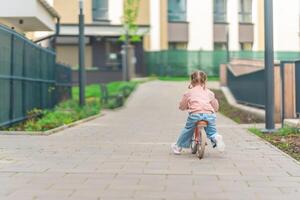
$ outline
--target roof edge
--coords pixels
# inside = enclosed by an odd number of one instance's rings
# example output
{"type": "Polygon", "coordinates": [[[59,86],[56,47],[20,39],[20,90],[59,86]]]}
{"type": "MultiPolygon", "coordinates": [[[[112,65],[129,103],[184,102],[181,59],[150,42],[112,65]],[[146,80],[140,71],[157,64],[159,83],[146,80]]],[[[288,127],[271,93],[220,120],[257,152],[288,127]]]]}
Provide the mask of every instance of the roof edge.
{"type": "Polygon", "coordinates": [[[53,7],[45,0],[38,0],[38,3],[39,1],[42,5],[53,17],[60,18],[60,16],[58,12],[53,8],[55,7],[53,7]]]}

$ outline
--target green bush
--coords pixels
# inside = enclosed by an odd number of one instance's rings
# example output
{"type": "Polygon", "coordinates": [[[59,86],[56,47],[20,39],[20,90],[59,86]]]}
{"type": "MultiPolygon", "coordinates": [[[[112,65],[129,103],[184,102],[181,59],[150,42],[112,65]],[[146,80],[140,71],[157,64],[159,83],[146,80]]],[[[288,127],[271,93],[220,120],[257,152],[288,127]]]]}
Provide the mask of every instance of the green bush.
{"type": "MultiPolygon", "coordinates": [[[[100,104],[101,93],[99,84],[94,84],[92,85],[88,85],[85,90],[86,104],[84,107],[80,107],[78,101],[79,91],[79,87],[73,87],[72,91],[74,99],[65,101],[57,105],[54,109],[50,110],[44,110],[34,109],[28,113],[28,118],[25,122],[17,124],[13,127],[9,127],[8,130],[15,131],[46,131],[60,126],[69,124],[76,121],[99,113],[102,106],[100,104]]],[[[114,82],[107,84],[109,94],[114,95],[121,94],[125,91],[122,89],[126,86],[127,92],[126,98],[134,90],[136,86],[139,82],[137,81],[124,82],[120,81],[118,82],[114,82]]],[[[105,107],[112,109],[120,106],[115,100],[110,100],[105,107]]]]}
{"type": "Polygon", "coordinates": [[[68,100],[61,103],[57,105],[54,109],[41,111],[36,109],[30,112],[28,120],[22,123],[9,128],[9,130],[14,130],[37,131],[45,131],[61,126],[65,124],[66,125],[78,120],[100,113],[100,104],[98,100],[99,99],[91,98],[85,103],[87,104],[83,107],[80,107],[77,100],[68,100]],[[37,113],[38,115],[40,117],[37,117],[37,113]]]}

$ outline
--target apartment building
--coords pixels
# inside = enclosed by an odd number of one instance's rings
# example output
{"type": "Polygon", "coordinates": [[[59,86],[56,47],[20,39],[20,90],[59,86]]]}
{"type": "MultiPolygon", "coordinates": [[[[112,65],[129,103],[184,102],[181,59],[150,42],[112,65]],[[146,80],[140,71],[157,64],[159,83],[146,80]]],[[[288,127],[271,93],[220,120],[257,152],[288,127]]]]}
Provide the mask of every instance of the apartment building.
{"type": "Polygon", "coordinates": [[[55,31],[57,22],[60,16],[54,8],[49,4],[48,0],[10,0],[1,3],[0,10],[0,24],[8,27],[18,32],[27,36],[28,38],[33,39],[33,32],[38,31],[55,31]]]}
{"type": "MultiPolygon", "coordinates": [[[[205,50],[225,50],[227,47],[232,51],[246,50],[259,51],[264,49],[264,0],[207,0],[203,1],[193,0],[152,0],[150,4],[150,23],[151,27],[150,34],[150,43],[146,48],[151,51],[170,49],[205,50]]],[[[300,51],[299,40],[299,0],[273,0],[274,26],[274,49],[277,51],[300,51]]]]}
{"type": "MultiPolygon", "coordinates": [[[[120,36],[124,34],[122,20],[125,0],[84,0],[85,30],[85,41],[86,45],[85,54],[85,64],[87,71],[87,83],[98,82],[104,82],[122,79],[121,51],[123,42],[119,40],[120,36]]],[[[53,6],[61,16],[60,33],[55,45],[58,61],[71,65],[74,69],[78,68],[78,21],[79,7],[78,0],[53,0],[53,6]]],[[[143,61],[143,45],[147,42],[144,36],[149,30],[149,4],[150,0],[140,0],[140,11],[137,20],[138,27],[137,34],[141,36],[142,41],[131,43],[135,46],[136,68],[136,74],[144,74],[145,72],[143,61]]],[[[75,82],[78,77],[75,70],[74,77],[75,82]]]]}

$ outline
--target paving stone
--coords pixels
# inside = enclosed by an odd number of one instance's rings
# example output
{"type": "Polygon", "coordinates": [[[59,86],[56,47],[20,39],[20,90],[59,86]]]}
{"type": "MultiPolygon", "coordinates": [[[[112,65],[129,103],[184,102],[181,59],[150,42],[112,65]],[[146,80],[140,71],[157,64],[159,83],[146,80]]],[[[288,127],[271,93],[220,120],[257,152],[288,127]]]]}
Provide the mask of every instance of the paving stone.
{"type": "Polygon", "coordinates": [[[0,200],[13,199],[54,199],[129,200],[182,200],[209,199],[213,200],[234,199],[298,199],[300,195],[300,168],[299,163],[288,157],[277,149],[273,148],[260,139],[248,132],[246,128],[219,114],[217,116],[217,129],[223,135],[226,146],[226,152],[221,154],[207,144],[204,158],[200,160],[187,149],[179,156],[173,155],[170,149],[170,144],[176,140],[185,122],[187,114],[177,110],[179,98],[186,89],[187,83],[153,81],[140,85],[138,89],[128,101],[125,107],[116,111],[104,111],[105,115],[92,121],[79,125],[50,136],[0,136],[0,171],[0,200]]]}

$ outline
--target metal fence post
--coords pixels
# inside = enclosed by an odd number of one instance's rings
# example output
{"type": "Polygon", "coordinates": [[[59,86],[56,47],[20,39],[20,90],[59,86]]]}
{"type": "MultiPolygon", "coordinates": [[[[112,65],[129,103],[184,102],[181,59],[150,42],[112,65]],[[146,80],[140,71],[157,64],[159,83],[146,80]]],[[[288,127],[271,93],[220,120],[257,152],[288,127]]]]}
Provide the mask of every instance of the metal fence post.
{"type": "MultiPolygon", "coordinates": [[[[25,102],[26,94],[26,87],[25,83],[26,84],[25,80],[22,80],[22,87],[21,85],[22,89],[22,114],[23,116],[21,117],[25,117],[26,115],[26,100],[25,102]]],[[[25,52],[26,48],[26,44],[24,40],[23,42],[22,59],[22,77],[25,77],[26,73],[26,68],[25,64],[26,59],[25,55],[26,51],[25,52]]]]}
{"type": "MultiPolygon", "coordinates": [[[[43,83],[41,82],[37,83],[39,84],[39,88],[40,96],[39,101],[40,99],[40,109],[43,108],[44,104],[43,106],[43,83]]],[[[39,79],[42,79],[42,68],[41,66],[42,62],[42,58],[41,60],[42,56],[41,54],[42,52],[41,48],[38,52],[39,52],[39,59],[38,57],[39,61],[39,67],[38,65],[39,69],[39,79]]]]}
{"type": "Polygon", "coordinates": [[[281,82],[281,127],[282,129],[284,125],[285,113],[285,98],[284,93],[285,83],[284,78],[285,80],[284,70],[285,62],[280,62],[280,66],[281,82]]]}
{"type": "Polygon", "coordinates": [[[83,5],[83,1],[81,0],[79,3],[80,10],[79,17],[79,102],[80,106],[84,106],[85,104],[85,81],[86,83],[85,74],[85,45],[84,26],[84,22],[83,5]]]}
{"type": "Polygon", "coordinates": [[[11,52],[10,59],[10,95],[9,93],[10,97],[10,102],[9,117],[10,121],[13,121],[14,107],[14,83],[13,85],[14,79],[13,80],[14,70],[14,36],[12,33],[11,38],[11,49],[9,50],[11,50],[10,54],[11,52]]]}

